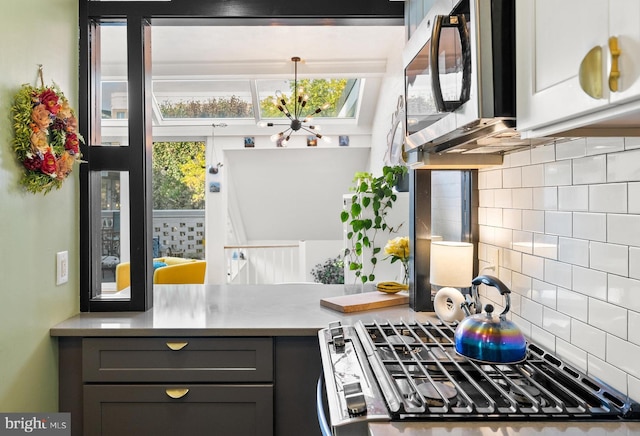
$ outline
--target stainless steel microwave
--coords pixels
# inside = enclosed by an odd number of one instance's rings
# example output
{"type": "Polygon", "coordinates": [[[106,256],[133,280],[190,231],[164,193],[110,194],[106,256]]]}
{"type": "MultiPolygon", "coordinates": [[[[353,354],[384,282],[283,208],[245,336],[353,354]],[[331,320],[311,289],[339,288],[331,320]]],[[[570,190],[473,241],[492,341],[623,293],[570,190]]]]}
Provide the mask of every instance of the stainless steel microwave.
{"type": "Polygon", "coordinates": [[[421,150],[426,153],[480,154],[485,153],[502,154],[530,145],[530,141],[521,141],[516,131],[515,46],[515,0],[437,0],[408,41],[404,50],[406,127],[405,151],[421,150]]]}

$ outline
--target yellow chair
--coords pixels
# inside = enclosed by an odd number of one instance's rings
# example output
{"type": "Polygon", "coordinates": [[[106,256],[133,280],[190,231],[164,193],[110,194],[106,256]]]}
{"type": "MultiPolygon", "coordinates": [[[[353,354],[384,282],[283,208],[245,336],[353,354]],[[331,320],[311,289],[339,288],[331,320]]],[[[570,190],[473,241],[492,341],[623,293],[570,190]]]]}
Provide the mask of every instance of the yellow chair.
{"type": "MultiPolygon", "coordinates": [[[[162,257],[153,259],[154,262],[161,262],[167,265],[155,269],[153,280],[154,284],[204,284],[206,268],[206,260],[188,259],[173,257],[162,257]]],[[[130,262],[124,262],[117,265],[115,277],[116,281],[116,289],[119,291],[130,286],[130,262]]]]}

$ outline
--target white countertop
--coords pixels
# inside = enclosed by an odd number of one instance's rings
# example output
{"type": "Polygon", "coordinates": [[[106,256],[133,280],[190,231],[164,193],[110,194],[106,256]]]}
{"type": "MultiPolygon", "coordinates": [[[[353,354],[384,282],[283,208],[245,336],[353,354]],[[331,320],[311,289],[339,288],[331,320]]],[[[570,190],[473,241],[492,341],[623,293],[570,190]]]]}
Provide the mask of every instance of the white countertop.
{"type": "Polygon", "coordinates": [[[434,316],[434,313],[416,313],[406,305],[347,314],[319,305],[322,298],[344,295],[354,292],[343,285],[286,284],[282,285],[155,285],[154,290],[154,307],[147,312],[103,312],[81,313],[54,326],[50,331],[52,336],[274,336],[315,336],[320,329],[327,328],[330,322],[339,320],[346,324],[358,321],[387,320],[425,321],[434,316]]]}

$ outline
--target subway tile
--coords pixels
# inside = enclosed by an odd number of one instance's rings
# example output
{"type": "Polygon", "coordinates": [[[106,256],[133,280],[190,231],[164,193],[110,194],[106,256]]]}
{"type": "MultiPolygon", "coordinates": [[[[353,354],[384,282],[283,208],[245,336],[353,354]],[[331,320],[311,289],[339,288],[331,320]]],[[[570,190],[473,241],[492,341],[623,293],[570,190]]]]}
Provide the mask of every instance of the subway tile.
{"type": "Polygon", "coordinates": [[[555,309],[557,305],[557,288],[555,285],[538,280],[532,280],[531,299],[550,308],[555,309]]]}
{"type": "Polygon", "coordinates": [[[531,149],[530,154],[531,160],[531,164],[536,164],[540,163],[553,162],[555,159],[555,144],[551,143],[543,146],[539,146],[531,149]]]}
{"type": "Polygon", "coordinates": [[[581,266],[588,267],[589,265],[589,241],[578,239],[564,238],[560,237],[558,241],[558,259],[559,261],[581,266]]]}
{"type": "Polygon", "coordinates": [[[513,230],[497,227],[494,234],[494,245],[505,248],[511,248],[513,241],[513,230]]]}
{"type": "Polygon", "coordinates": [[[557,188],[558,190],[558,209],[566,211],[588,211],[589,201],[589,191],[588,186],[562,186],[557,188]]]}
{"type": "Polygon", "coordinates": [[[571,290],[572,285],[571,280],[571,265],[553,260],[545,259],[544,264],[545,269],[544,276],[545,281],[571,290]]]}
{"type": "Polygon", "coordinates": [[[515,168],[510,168],[502,170],[502,178],[503,176],[502,184],[503,188],[520,188],[522,185],[522,169],[519,167],[515,168]]]}
{"type": "Polygon", "coordinates": [[[545,226],[545,233],[562,236],[572,236],[572,212],[546,211],[544,220],[545,226]]]}
{"type": "Polygon", "coordinates": [[[601,154],[612,153],[624,150],[625,145],[623,137],[586,137],[586,147],[587,155],[594,155],[601,154]]]}
{"type": "Polygon", "coordinates": [[[530,150],[525,150],[509,154],[510,158],[510,166],[512,167],[523,166],[527,166],[531,164],[531,154],[530,150]]]}
{"type": "Polygon", "coordinates": [[[513,238],[512,249],[525,253],[532,254],[533,250],[533,237],[531,232],[521,231],[514,230],[512,236],[513,238]]]}
{"type": "Polygon", "coordinates": [[[625,372],[606,362],[592,355],[587,355],[587,374],[600,379],[613,387],[625,395],[627,392],[627,376],[625,372]]]}
{"type": "Polygon", "coordinates": [[[587,322],[588,318],[588,297],[579,293],[568,290],[569,289],[557,288],[557,310],[581,321],[587,322]]]}
{"type": "Polygon", "coordinates": [[[486,181],[487,175],[487,170],[482,169],[478,169],[478,189],[481,190],[488,189],[486,185],[487,185],[486,181]]]}
{"type": "Polygon", "coordinates": [[[610,274],[608,277],[608,289],[607,300],[611,303],[636,312],[640,312],[640,280],[632,279],[610,274]]]}
{"type": "Polygon", "coordinates": [[[522,254],[522,273],[531,277],[536,278],[542,280],[544,279],[544,259],[539,257],[533,256],[529,254],[522,254]]]}
{"type": "Polygon", "coordinates": [[[501,189],[494,191],[494,206],[501,208],[512,208],[512,189],[501,189]]]}
{"type": "Polygon", "coordinates": [[[512,202],[513,208],[518,209],[532,209],[533,205],[533,197],[532,188],[515,188],[512,192],[512,202]]]}
{"type": "Polygon", "coordinates": [[[479,206],[484,207],[494,207],[495,190],[480,190],[479,193],[479,206]]]}
{"type": "Polygon", "coordinates": [[[521,298],[521,316],[528,321],[533,324],[538,326],[542,326],[542,318],[543,308],[542,304],[536,302],[527,298],[521,298]]]}
{"type": "MultiPolygon", "coordinates": [[[[512,271],[503,267],[499,267],[497,277],[504,283],[507,288],[512,289],[512,271]]],[[[494,288],[497,293],[497,300],[503,305],[503,299],[500,295],[496,288],[494,288]]]]}
{"type": "Polygon", "coordinates": [[[508,313],[513,313],[519,315],[520,315],[521,307],[521,302],[522,296],[519,294],[512,292],[510,295],[510,299],[511,303],[510,312],[508,313]]]}
{"type": "Polygon", "coordinates": [[[495,227],[487,226],[483,225],[479,225],[479,238],[481,242],[492,245],[495,245],[495,227]]]}
{"type": "Polygon", "coordinates": [[[607,298],[607,274],[603,272],[577,266],[572,266],[572,276],[573,290],[587,296],[599,299],[605,301],[607,298]]]}
{"type": "Polygon", "coordinates": [[[532,278],[528,276],[514,272],[513,271],[512,276],[511,291],[525,297],[531,299],[532,291],[532,278]]]}
{"type": "Polygon", "coordinates": [[[504,249],[502,255],[502,262],[504,267],[516,272],[522,272],[522,253],[514,250],[504,249]]]}
{"type": "Polygon", "coordinates": [[[640,148],[640,137],[626,137],[624,138],[625,148],[627,150],[640,148]]]}
{"type": "Polygon", "coordinates": [[[640,345],[640,313],[632,311],[628,311],[628,340],[633,343],[640,345]]]}
{"type": "Polygon", "coordinates": [[[533,209],[540,210],[558,210],[558,191],[559,187],[552,187],[532,188],[533,202],[533,209]]]}
{"type": "Polygon", "coordinates": [[[623,370],[634,377],[640,377],[640,365],[637,364],[640,362],[640,346],[633,344],[611,335],[607,335],[607,342],[606,361],[611,364],[623,370]]]}
{"type": "Polygon", "coordinates": [[[562,360],[571,365],[584,373],[588,372],[587,371],[587,353],[583,350],[577,347],[572,345],[568,342],[557,338],[556,343],[556,353],[562,360]]]}
{"type": "Polygon", "coordinates": [[[572,185],[572,167],[571,160],[567,160],[565,161],[561,161],[544,164],[545,174],[545,185],[548,186],[572,185]]]}
{"type": "Polygon", "coordinates": [[[573,236],[576,238],[587,239],[597,241],[606,242],[607,233],[607,218],[606,214],[590,213],[573,213],[573,236]]]}
{"type": "Polygon", "coordinates": [[[502,213],[502,209],[496,208],[486,208],[486,224],[492,226],[497,227],[501,227],[503,224],[502,213]]]}
{"type": "Polygon", "coordinates": [[[576,185],[603,183],[607,182],[607,175],[606,170],[607,166],[606,155],[600,155],[596,156],[592,156],[573,160],[573,184],[576,185]]]}
{"type": "Polygon", "coordinates": [[[477,255],[479,260],[483,261],[487,261],[487,251],[488,245],[483,242],[479,242],[478,245],[477,255]]]}
{"type": "Polygon", "coordinates": [[[634,247],[629,247],[629,277],[640,279],[640,248],[634,247]]]}
{"type": "Polygon", "coordinates": [[[502,216],[503,226],[507,228],[518,230],[522,230],[522,210],[518,209],[502,209],[502,216]]]}
{"type": "Polygon", "coordinates": [[[556,260],[558,255],[558,237],[549,235],[539,234],[534,234],[533,250],[533,254],[537,256],[543,257],[556,260]]]}
{"type": "Polygon", "coordinates": [[[628,384],[628,394],[630,398],[637,400],[640,396],[640,379],[634,377],[630,375],[627,376],[628,384]]]}
{"type": "Polygon", "coordinates": [[[487,209],[489,208],[482,207],[478,207],[478,224],[481,225],[487,225],[487,209]]]}
{"type": "Polygon", "coordinates": [[[544,167],[541,163],[537,165],[526,166],[522,168],[521,179],[522,187],[535,187],[544,186],[544,167]]]}
{"type": "Polygon", "coordinates": [[[606,333],[602,330],[596,328],[573,318],[571,321],[571,343],[583,350],[604,360],[606,356],[606,333]]]}
{"type": "Polygon", "coordinates": [[[532,325],[531,335],[532,339],[536,344],[549,351],[555,353],[555,348],[556,337],[551,333],[536,325],[532,325]]]}
{"type": "Polygon", "coordinates": [[[614,214],[609,214],[607,217],[607,242],[640,247],[640,215],[614,214]]]}
{"type": "Polygon", "coordinates": [[[591,241],[590,244],[590,267],[594,269],[624,276],[628,276],[629,254],[629,250],[627,246],[610,244],[591,241]]]}
{"type": "Polygon", "coordinates": [[[640,182],[628,183],[628,212],[635,214],[640,214],[640,182]]]}
{"type": "Polygon", "coordinates": [[[577,158],[582,157],[586,155],[586,142],[585,138],[581,138],[573,140],[556,144],[556,160],[561,160],[577,158]]]}
{"type": "Polygon", "coordinates": [[[511,317],[511,319],[519,328],[525,336],[526,338],[530,338],[531,336],[531,323],[517,314],[514,314],[510,313],[511,317]]]}
{"type": "Polygon", "coordinates": [[[571,326],[571,318],[568,316],[554,310],[548,307],[543,307],[543,328],[562,339],[570,342],[571,326]]]}
{"type": "Polygon", "coordinates": [[[589,185],[589,211],[594,212],[625,213],[627,212],[627,184],[622,183],[610,184],[589,185]]]}
{"type": "Polygon", "coordinates": [[[589,313],[588,324],[624,339],[627,339],[627,328],[628,321],[627,314],[627,310],[614,304],[591,298],[589,298],[589,313]]]}
{"type": "Polygon", "coordinates": [[[502,188],[502,170],[493,170],[484,172],[485,176],[486,189],[497,189],[502,188]]]}
{"type": "Polygon", "coordinates": [[[615,182],[640,181],[640,165],[637,163],[640,162],[640,150],[634,150],[621,153],[614,153],[607,155],[607,182],[615,182]]]}
{"type": "Polygon", "coordinates": [[[522,210],[522,230],[526,231],[542,233],[545,231],[545,219],[544,221],[545,214],[543,211],[533,210],[522,210]]]}

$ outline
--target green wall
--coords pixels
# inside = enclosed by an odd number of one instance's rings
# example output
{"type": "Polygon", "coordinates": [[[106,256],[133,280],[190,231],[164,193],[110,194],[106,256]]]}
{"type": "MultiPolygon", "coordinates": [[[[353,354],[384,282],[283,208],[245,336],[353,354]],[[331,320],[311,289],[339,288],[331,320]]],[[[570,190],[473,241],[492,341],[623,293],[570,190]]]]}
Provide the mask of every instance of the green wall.
{"type": "Polygon", "coordinates": [[[13,130],[10,113],[13,97],[23,83],[36,84],[38,64],[43,64],[45,84],[57,83],[76,110],[78,94],[78,0],[3,0],[3,11],[0,15],[0,115],[0,412],[57,412],[57,342],[48,335],[50,327],[78,312],[79,188],[77,166],[61,189],[46,195],[25,193],[18,183],[22,170],[12,151],[13,130]],[[55,252],[69,251],[69,282],[56,287],[55,272],[55,252]]]}

